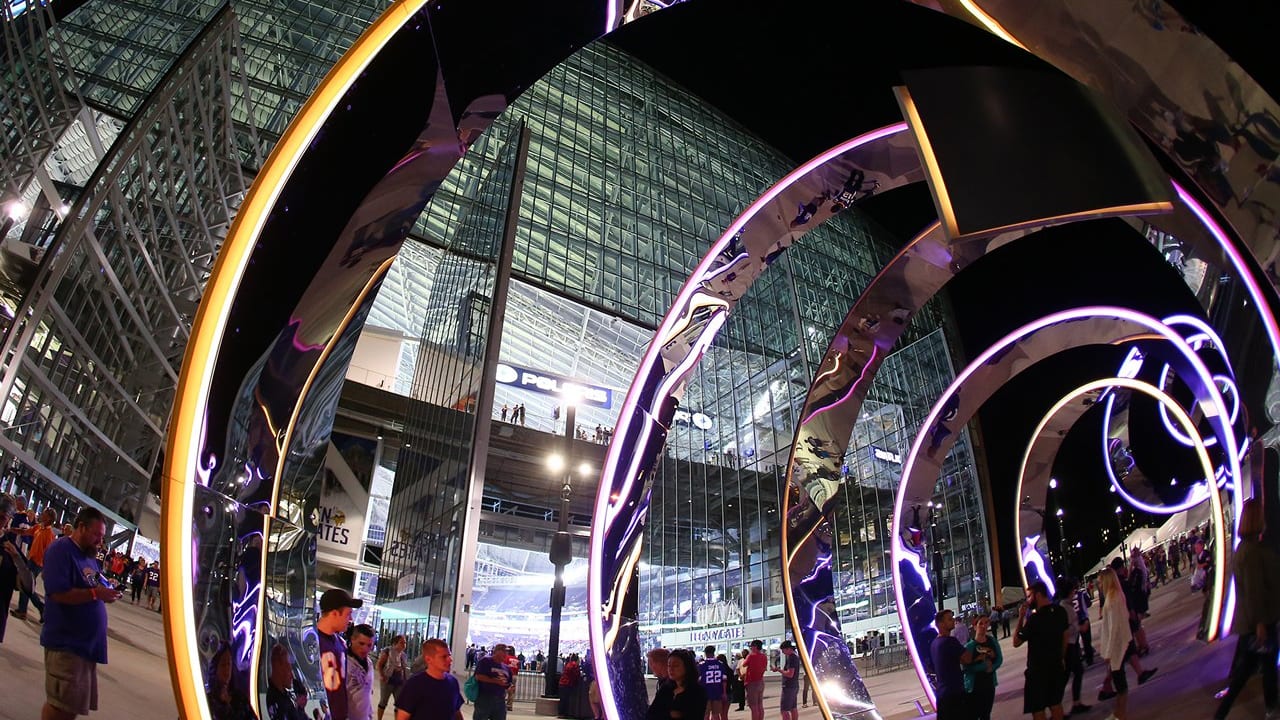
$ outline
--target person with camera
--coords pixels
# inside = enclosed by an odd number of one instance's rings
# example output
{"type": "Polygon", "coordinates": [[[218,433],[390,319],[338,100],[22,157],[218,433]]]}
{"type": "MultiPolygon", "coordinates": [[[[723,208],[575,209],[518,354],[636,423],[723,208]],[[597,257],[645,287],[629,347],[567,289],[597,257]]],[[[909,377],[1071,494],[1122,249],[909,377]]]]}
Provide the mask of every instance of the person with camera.
{"type": "Polygon", "coordinates": [[[46,594],[45,622],[41,634],[41,644],[44,648],[46,675],[46,703],[42,710],[41,720],[70,720],[98,709],[97,666],[107,663],[107,604],[114,603],[122,594],[107,582],[96,557],[106,533],[106,523],[103,514],[95,508],[86,507],[77,514],[72,534],[54,541],[45,552],[43,577],[46,594]]]}

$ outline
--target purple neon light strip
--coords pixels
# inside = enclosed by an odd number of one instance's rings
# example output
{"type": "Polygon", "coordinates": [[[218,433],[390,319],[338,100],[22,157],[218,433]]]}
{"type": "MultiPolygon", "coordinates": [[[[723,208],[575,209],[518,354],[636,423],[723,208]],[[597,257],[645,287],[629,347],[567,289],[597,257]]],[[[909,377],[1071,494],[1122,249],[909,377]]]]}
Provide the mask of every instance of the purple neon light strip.
{"type": "Polygon", "coordinates": [[[816,417],[832,409],[841,405],[852,396],[867,378],[867,374],[875,363],[877,354],[880,350],[880,346],[873,346],[871,355],[864,366],[858,379],[853,383],[845,394],[836,402],[815,411],[802,421],[802,426],[806,425],[816,417]]]}
{"type": "MultiPolygon", "coordinates": [[[[603,520],[599,529],[593,526],[591,536],[589,566],[589,623],[592,647],[598,650],[594,655],[603,706],[610,711],[615,707],[615,698],[608,674],[601,609],[603,583],[600,574],[604,553],[603,540],[610,525],[611,481],[622,459],[619,439],[627,437],[644,381],[659,359],[661,347],[659,342],[653,342],[647,350],[625,399],[619,415],[620,427],[615,430],[614,441],[610,446],[595,507],[595,517],[603,520]]],[[[844,153],[872,142],[906,131],[907,123],[899,122],[858,136],[836,146],[817,156],[787,175],[753,203],[712,246],[672,304],[673,312],[668,312],[654,338],[669,337],[681,313],[701,285],[719,256],[733,239],[752,218],[784,191],[814,170],[844,153]]],[[[610,30],[617,21],[615,4],[610,2],[607,18],[610,30]]],[[[624,484],[629,488],[635,480],[631,476],[624,484]]],[[[625,497],[619,492],[619,504],[626,503],[625,497]]]]}
{"type": "MultiPolygon", "coordinates": [[[[1186,346],[1181,337],[1154,318],[1127,309],[1098,306],[1074,309],[1052,314],[1019,328],[992,345],[962,371],[934,405],[919,432],[903,467],[905,480],[928,436],[928,429],[934,426],[947,400],[978,370],[1013,343],[1025,336],[1056,323],[1100,317],[1109,317],[1130,321],[1143,326],[1164,337],[1184,354],[1204,383],[1206,378],[1211,389],[1211,407],[1223,418],[1227,417],[1225,405],[1207,369],[1196,355],[1186,346]]],[[[910,632],[905,632],[908,648],[918,675],[931,702],[936,699],[931,685],[924,676],[919,651],[910,632]]],[[[901,516],[908,484],[904,481],[899,485],[894,508],[894,533],[896,538],[901,532],[901,516]]],[[[895,592],[900,620],[904,629],[910,627],[905,611],[900,583],[895,583],[895,592]]],[[[1227,432],[1229,454],[1232,464],[1233,477],[1239,477],[1239,467],[1236,457],[1234,436],[1227,432]]],[[[895,543],[892,559],[895,568],[900,560],[895,543]]]]}
{"type": "MultiPolygon", "coordinates": [[[[1148,505],[1130,494],[1115,474],[1110,461],[1110,419],[1115,397],[1113,393],[1108,392],[1104,417],[1101,426],[1101,433],[1104,471],[1114,489],[1125,501],[1150,513],[1162,515],[1172,515],[1189,509],[1208,499],[1207,489],[1208,479],[1195,484],[1181,503],[1157,506],[1148,505]],[[1203,487],[1205,492],[1199,490],[1203,487]]],[[[1225,467],[1219,466],[1218,485],[1222,486],[1226,480],[1225,467]]],[[[1195,441],[1190,441],[1189,445],[1195,448],[1195,441]]],[[[1202,443],[1208,448],[1208,442],[1202,443]]],[[[1165,405],[1159,404],[1162,409],[1165,405]]]]}
{"type": "Polygon", "coordinates": [[[1036,545],[1042,534],[1038,534],[1024,538],[1021,550],[1022,558],[1021,567],[1025,578],[1025,567],[1029,564],[1036,567],[1039,577],[1046,585],[1049,591],[1050,597],[1057,597],[1056,586],[1052,574],[1048,570],[1048,566],[1046,561],[1036,545]]]}
{"type": "Polygon", "coordinates": [[[1193,212],[1214,238],[1229,259],[1238,277],[1245,285],[1263,323],[1273,347],[1273,357],[1280,357],[1280,326],[1269,310],[1269,304],[1265,293],[1254,277],[1243,257],[1222,228],[1209,214],[1202,205],[1177,182],[1172,183],[1181,201],[1193,212]]]}
{"type": "MultiPolygon", "coordinates": [[[[1186,342],[1196,351],[1202,346],[1197,343],[1202,337],[1212,343],[1226,366],[1231,377],[1234,373],[1222,339],[1213,328],[1194,316],[1182,314],[1165,317],[1164,323],[1169,326],[1183,325],[1196,329],[1196,333],[1186,338],[1186,342]]],[[[1162,404],[1157,408],[1167,431],[1181,444],[1187,447],[1193,446],[1192,438],[1183,435],[1169,417],[1167,408],[1162,404]]],[[[1237,389],[1234,382],[1230,377],[1226,377],[1234,400],[1229,420],[1233,426],[1238,417],[1240,401],[1237,389]]],[[[1170,368],[1165,364],[1161,371],[1158,387],[1163,388],[1170,368]]],[[[1216,437],[1205,438],[1205,445],[1210,448],[1217,444],[1216,437]]]]}
{"type": "MultiPolygon", "coordinates": [[[[727,320],[727,312],[722,310],[712,318],[684,360],[669,373],[655,394],[656,399],[665,399],[682,380],[683,374],[698,363],[720,329],[727,320]]],[[[627,480],[617,493],[620,498],[628,496],[638,476],[642,453],[637,451],[633,456],[631,465],[627,468],[627,480]]],[[[646,446],[655,429],[657,407],[651,407],[646,417],[636,446],[641,449],[646,446]]],[[[610,525],[624,506],[620,504],[609,509],[605,519],[606,526],[610,525]]]]}
{"type": "MultiPolygon", "coordinates": [[[[1192,211],[1214,238],[1229,259],[1238,277],[1244,284],[1257,309],[1258,314],[1265,328],[1273,349],[1273,361],[1280,356],[1280,326],[1271,311],[1267,296],[1259,284],[1239,251],[1224,230],[1199,202],[1178,183],[1174,181],[1173,185],[1181,201],[1192,211]]],[[[1243,500],[1242,493],[1237,490],[1232,492],[1234,515],[1238,524],[1240,518],[1243,500]]],[[[1238,533],[1233,533],[1233,547],[1239,543],[1238,533]]],[[[1228,606],[1226,615],[1229,620],[1234,608],[1228,606]]],[[[1229,596],[1234,596],[1234,581],[1229,591],[1229,596]]],[[[1233,451],[1232,458],[1238,458],[1239,454],[1233,451]]],[[[1233,477],[1233,481],[1240,476],[1237,472],[1233,477]]]]}

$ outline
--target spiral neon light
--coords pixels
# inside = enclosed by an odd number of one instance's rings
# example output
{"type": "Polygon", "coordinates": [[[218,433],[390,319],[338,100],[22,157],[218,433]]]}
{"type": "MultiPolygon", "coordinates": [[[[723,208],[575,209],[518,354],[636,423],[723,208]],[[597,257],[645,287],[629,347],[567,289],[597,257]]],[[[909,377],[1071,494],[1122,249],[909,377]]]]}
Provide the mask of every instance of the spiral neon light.
{"type": "MultiPolygon", "coordinates": [[[[1045,415],[1037,426],[1024,452],[1017,479],[1017,497],[1022,498],[1028,463],[1041,434],[1059,412],[1069,404],[1090,393],[1107,390],[1114,387],[1123,387],[1149,395],[1167,407],[1181,425],[1196,438],[1195,450],[1206,476],[1213,476],[1213,464],[1191,418],[1175,400],[1161,389],[1149,383],[1129,378],[1114,377],[1095,381],[1079,386],[1060,399],[1045,415]]],[[[1225,531],[1226,523],[1221,496],[1216,485],[1209,484],[1208,495],[1211,505],[1211,525],[1214,530],[1214,578],[1209,609],[1208,638],[1210,642],[1218,638],[1222,615],[1225,586],[1225,531]]],[[[1020,545],[1020,559],[1019,568],[1024,587],[1028,582],[1026,566],[1030,560],[1025,552],[1025,546],[1020,545]]],[[[1025,538],[1020,513],[1015,513],[1015,530],[1019,538],[1025,538]]]]}

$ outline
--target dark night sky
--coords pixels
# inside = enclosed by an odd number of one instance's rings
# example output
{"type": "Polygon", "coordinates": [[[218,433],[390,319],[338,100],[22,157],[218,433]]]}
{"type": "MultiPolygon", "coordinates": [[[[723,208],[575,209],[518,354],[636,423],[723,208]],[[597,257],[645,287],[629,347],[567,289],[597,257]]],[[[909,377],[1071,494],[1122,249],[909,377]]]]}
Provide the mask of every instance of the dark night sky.
{"type": "MultiPolygon", "coordinates": [[[[1043,69],[1044,64],[980,30],[936,12],[895,0],[823,5],[821,14],[800,12],[792,4],[701,0],[660,13],[623,29],[608,41],[636,56],[717,107],[798,162],[854,134],[901,119],[890,88],[901,83],[902,70],[955,65],[995,65],[1043,69]]],[[[1035,238],[1003,248],[970,267],[948,289],[963,357],[972,357],[1014,328],[1053,311],[1090,304],[1115,304],[1161,317],[1175,311],[1201,312],[1190,292],[1155,249],[1126,224],[1109,219],[1044,230],[1035,238]]],[[[1065,353],[1023,373],[995,396],[978,415],[995,495],[1011,484],[1032,429],[1052,403],[1080,383],[1114,373],[1124,354],[1117,348],[1086,348],[1065,353]]],[[[1108,492],[1100,457],[1100,418],[1092,412],[1065,441],[1056,472],[1075,481],[1061,489],[1069,538],[1083,542],[1089,565],[1103,550],[1097,528],[1116,525],[1115,496],[1108,492]]],[[[861,209],[896,237],[906,239],[935,215],[927,188],[922,184],[870,198],[861,209]]],[[[1225,22],[1214,27],[1230,47],[1248,48],[1257,39],[1225,22]]],[[[1150,465],[1153,471],[1184,472],[1189,453],[1172,452],[1150,465]]],[[[1012,497],[998,512],[1000,538],[1012,538],[1012,497]]],[[[1002,563],[1007,569],[1015,564],[1013,543],[1003,542],[1002,563]]],[[[1196,1],[1183,0],[1192,11],[1206,12],[1196,1]]]]}

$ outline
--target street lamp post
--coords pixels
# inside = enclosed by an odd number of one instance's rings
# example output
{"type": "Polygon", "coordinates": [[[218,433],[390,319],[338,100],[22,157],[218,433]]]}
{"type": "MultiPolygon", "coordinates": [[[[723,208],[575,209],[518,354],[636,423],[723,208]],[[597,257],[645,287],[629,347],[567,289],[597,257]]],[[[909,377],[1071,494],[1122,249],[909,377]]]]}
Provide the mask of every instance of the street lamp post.
{"type": "Polygon", "coordinates": [[[576,428],[576,403],[565,395],[566,413],[566,426],[563,449],[563,481],[557,532],[552,540],[549,557],[554,566],[554,581],[550,597],[551,621],[545,672],[546,682],[544,696],[548,698],[558,697],[559,679],[558,660],[562,610],[565,603],[566,593],[563,576],[565,567],[572,562],[572,545],[568,529],[568,519],[572,487],[571,483],[573,462],[572,454],[574,435],[576,428]]]}
{"type": "Polygon", "coordinates": [[[941,549],[938,544],[937,520],[939,515],[936,511],[941,508],[935,506],[933,502],[929,500],[927,518],[929,537],[929,541],[932,552],[932,563],[935,577],[934,581],[937,595],[936,599],[938,608],[942,609],[945,593],[942,567],[943,559],[941,549]]]}

